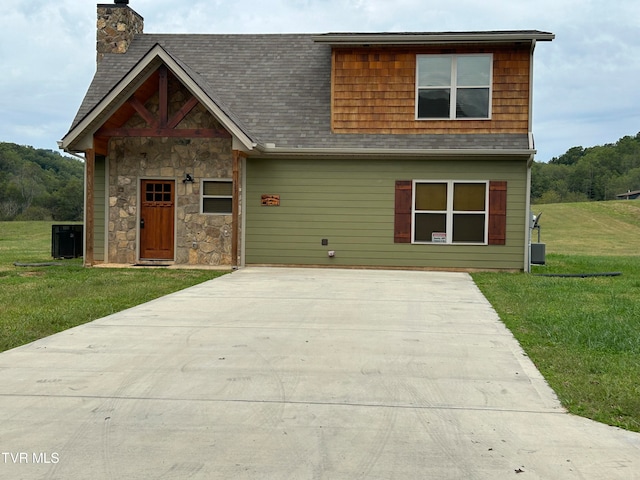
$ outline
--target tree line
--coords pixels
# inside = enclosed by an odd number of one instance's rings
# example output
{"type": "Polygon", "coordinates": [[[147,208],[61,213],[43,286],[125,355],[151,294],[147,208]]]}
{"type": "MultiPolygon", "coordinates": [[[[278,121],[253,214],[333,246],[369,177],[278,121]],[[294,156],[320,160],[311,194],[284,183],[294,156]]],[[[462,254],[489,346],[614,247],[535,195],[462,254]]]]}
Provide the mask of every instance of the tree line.
{"type": "MultiPolygon", "coordinates": [[[[15,220],[81,221],[83,217],[83,188],[84,164],[76,158],[64,156],[57,152],[9,143],[0,142],[0,221],[15,220]]],[[[549,162],[533,162],[532,171],[531,199],[534,204],[610,200],[628,191],[640,190],[640,132],[634,136],[625,136],[613,144],[589,147],[578,146],[571,148],[561,156],[552,158],[549,162]]]]}
{"type": "Polygon", "coordinates": [[[532,167],[532,182],[531,199],[534,204],[610,200],[616,199],[616,195],[632,191],[640,190],[640,132],[634,136],[624,136],[615,143],[585,148],[578,146],[571,148],[561,156],[552,158],[548,163],[534,163],[532,167]]]}
{"type": "Polygon", "coordinates": [[[57,152],[9,143],[0,142],[0,221],[25,220],[81,221],[83,217],[83,201],[84,165],[80,160],[62,155],[57,152]]]}

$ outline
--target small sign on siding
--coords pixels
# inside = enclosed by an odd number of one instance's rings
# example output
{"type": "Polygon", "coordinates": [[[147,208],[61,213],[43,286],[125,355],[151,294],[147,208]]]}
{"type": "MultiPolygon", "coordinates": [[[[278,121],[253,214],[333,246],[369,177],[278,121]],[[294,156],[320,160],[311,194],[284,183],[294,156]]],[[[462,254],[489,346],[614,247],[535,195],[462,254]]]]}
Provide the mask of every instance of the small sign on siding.
{"type": "Polygon", "coordinates": [[[447,241],[447,236],[446,232],[432,232],[432,243],[446,243],[447,241]]]}
{"type": "Polygon", "coordinates": [[[263,194],[261,197],[261,205],[264,206],[280,206],[280,195],[268,194],[263,194]]]}

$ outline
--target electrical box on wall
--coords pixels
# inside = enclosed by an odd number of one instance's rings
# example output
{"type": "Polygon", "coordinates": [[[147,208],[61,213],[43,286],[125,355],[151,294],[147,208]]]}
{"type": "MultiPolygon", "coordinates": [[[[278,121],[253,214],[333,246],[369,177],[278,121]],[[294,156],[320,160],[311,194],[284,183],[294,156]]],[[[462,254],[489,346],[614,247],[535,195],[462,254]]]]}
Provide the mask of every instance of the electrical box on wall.
{"type": "Polygon", "coordinates": [[[546,243],[531,243],[531,264],[540,265],[545,265],[546,261],[546,243]]]}

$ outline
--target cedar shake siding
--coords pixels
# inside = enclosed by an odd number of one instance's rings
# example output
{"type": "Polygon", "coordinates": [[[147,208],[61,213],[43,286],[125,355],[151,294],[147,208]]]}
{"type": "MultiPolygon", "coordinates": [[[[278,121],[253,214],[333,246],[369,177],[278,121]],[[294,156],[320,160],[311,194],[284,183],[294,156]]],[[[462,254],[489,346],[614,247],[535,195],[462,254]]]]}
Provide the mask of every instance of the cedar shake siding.
{"type": "Polygon", "coordinates": [[[456,46],[405,49],[391,48],[334,48],[332,55],[332,129],[334,133],[393,134],[515,134],[528,132],[530,84],[530,46],[456,46]],[[415,120],[416,86],[416,56],[423,54],[451,54],[492,53],[493,57],[492,115],[490,120],[415,120]]]}

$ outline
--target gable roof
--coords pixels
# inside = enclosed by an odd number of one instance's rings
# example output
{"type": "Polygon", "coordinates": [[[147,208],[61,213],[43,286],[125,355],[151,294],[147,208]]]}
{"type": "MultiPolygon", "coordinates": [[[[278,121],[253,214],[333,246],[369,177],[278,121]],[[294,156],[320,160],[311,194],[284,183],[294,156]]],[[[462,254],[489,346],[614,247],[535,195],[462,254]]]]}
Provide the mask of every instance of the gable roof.
{"type": "MultiPolygon", "coordinates": [[[[82,145],[99,127],[162,62],[172,71],[247,150],[284,155],[348,153],[353,154],[389,153],[420,156],[426,154],[451,155],[466,152],[493,154],[501,153],[531,155],[533,147],[527,134],[487,134],[461,135],[412,134],[396,135],[372,134],[335,134],[331,132],[331,45],[336,34],[328,34],[324,37],[308,34],[250,34],[228,35],[190,34],[142,34],[136,36],[126,54],[107,54],[101,62],[70,129],[61,142],[64,149],[71,150],[89,148],[82,145]]],[[[550,35],[543,32],[536,34],[526,31],[521,37],[550,35]]],[[[385,39],[391,36],[407,38],[405,34],[384,34],[385,39]]]]}

